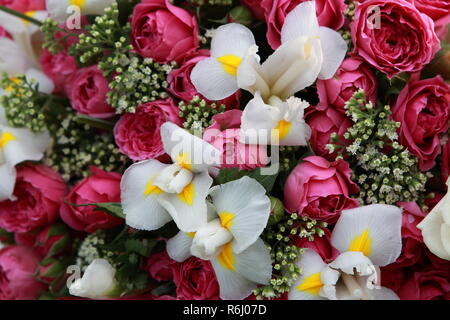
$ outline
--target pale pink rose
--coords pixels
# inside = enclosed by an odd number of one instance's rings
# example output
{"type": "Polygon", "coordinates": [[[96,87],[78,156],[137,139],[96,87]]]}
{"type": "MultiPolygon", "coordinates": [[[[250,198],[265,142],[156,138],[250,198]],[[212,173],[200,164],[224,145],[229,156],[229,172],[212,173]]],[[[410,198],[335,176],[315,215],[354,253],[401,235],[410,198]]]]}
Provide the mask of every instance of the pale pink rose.
{"type": "Polygon", "coordinates": [[[414,4],[419,11],[429,16],[434,22],[435,26],[435,30],[438,35],[442,40],[443,36],[444,38],[447,31],[447,28],[450,22],[450,1],[446,0],[414,0],[414,4]]]}

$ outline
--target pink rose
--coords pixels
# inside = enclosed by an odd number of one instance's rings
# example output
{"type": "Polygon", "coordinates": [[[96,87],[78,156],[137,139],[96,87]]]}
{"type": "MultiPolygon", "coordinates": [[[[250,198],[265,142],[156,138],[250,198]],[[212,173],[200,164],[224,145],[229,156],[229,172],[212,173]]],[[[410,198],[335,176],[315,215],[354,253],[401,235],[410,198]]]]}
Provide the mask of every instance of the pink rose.
{"type": "Polygon", "coordinates": [[[356,5],[355,17],[351,27],[351,33],[354,46],[354,52],[363,58],[370,64],[390,77],[402,72],[412,72],[421,70],[425,65],[429,63],[439,49],[440,45],[439,40],[434,30],[434,24],[432,19],[418,11],[410,1],[404,0],[369,0],[356,5]],[[372,8],[379,8],[379,12],[372,8]]]}
{"type": "Polygon", "coordinates": [[[108,81],[103,75],[96,65],[80,69],[73,75],[70,96],[71,106],[80,113],[97,118],[107,118],[112,116],[115,114],[115,110],[107,103],[107,94],[109,90],[108,81]]]}
{"type": "MultiPolygon", "coordinates": [[[[280,36],[281,38],[281,31],[286,15],[299,4],[309,0],[261,0],[259,4],[264,10],[265,19],[268,25],[267,36],[268,41],[271,47],[275,49],[279,47],[281,43],[280,36]]],[[[320,26],[328,27],[332,29],[337,30],[343,26],[345,21],[343,14],[347,6],[345,5],[344,0],[316,0],[316,10],[318,19],[320,26]]]]}
{"type": "Polygon", "coordinates": [[[450,174],[450,140],[447,136],[447,140],[446,142],[443,146],[442,151],[442,162],[441,169],[442,181],[445,182],[449,176],[450,174]]]}
{"type": "Polygon", "coordinates": [[[16,202],[8,200],[0,203],[0,227],[5,229],[10,232],[15,232],[24,233],[39,227],[44,226],[52,222],[58,217],[58,213],[61,200],[66,193],[66,187],[64,182],[60,176],[52,169],[43,165],[26,164],[17,168],[17,177],[14,194],[17,198],[16,202]]]}
{"type": "Polygon", "coordinates": [[[182,300],[219,300],[219,286],[213,269],[209,261],[202,260],[195,257],[190,257],[182,263],[179,263],[173,266],[173,274],[174,278],[173,280],[177,288],[176,291],[177,299],[182,300]]]}
{"type": "Polygon", "coordinates": [[[446,84],[439,75],[434,78],[422,80],[418,80],[418,74],[415,74],[400,93],[395,104],[392,108],[393,113],[392,116],[393,120],[400,122],[401,126],[398,130],[400,143],[408,148],[411,153],[418,157],[420,169],[424,171],[431,169],[435,164],[435,160],[441,151],[439,136],[448,130],[449,126],[450,106],[450,86],[446,84]]]}
{"type": "Polygon", "coordinates": [[[418,271],[408,275],[407,279],[402,285],[397,292],[401,300],[435,300],[439,299],[448,300],[450,299],[450,290],[449,273],[441,270],[430,270],[426,271],[418,271]]]}
{"type": "Polygon", "coordinates": [[[106,212],[98,211],[92,206],[84,206],[78,207],[69,205],[68,203],[77,205],[81,204],[96,203],[116,203],[120,202],[120,187],[121,175],[113,172],[107,172],[92,166],[91,169],[92,175],[82,180],[74,187],[61,205],[60,214],[63,221],[72,228],[79,231],[93,232],[99,229],[104,229],[111,228],[115,226],[123,224],[123,220],[112,216],[106,212]]]}
{"type": "Polygon", "coordinates": [[[37,280],[34,275],[38,267],[38,264],[40,257],[32,248],[23,246],[9,246],[0,250],[0,300],[28,300],[37,299],[40,292],[45,289],[45,285],[37,280]]]}
{"type": "Polygon", "coordinates": [[[414,3],[415,7],[421,12],[425,14],[431,18],[434,22],[436,32],[440,38],[444,38],[447,31],[447,27],[450,22],[450,1],[446,0],[415,0],[414,3]]]}
{"type": "Polygon", "coordinates": [[[339,251],[332,246],[330,241],[331,239],[331,233],[329,229],[324,229],[325,233],[322,237],[315,236],[314,241],[309,241],[309,239],[305,237],[302,238],[297,236],[293,236],[292,238],[294,245],[300,248],[309,248],[313,250],[318,253],[325,262],[331,262],[339,255],[339,251]]]}
{"type": "Polygon", "coordinates": [[[133,11],[131,25],[132,23],[131,41],[133,46],[137,53],[144,57],[152,58],[161,63],[165,63],[173,61],[181,63],[185,56],[191,53],[198,48],[198,28],[196,18],[188,12],[171,4],[168,0],[142,0],[141,4],[136,5],[133,11]]]}
{"type": "Polygon", "coordinates": [[[178,117],[179,110],[171,98],[147,103],[138,107],[135,113],[127,113],[121,116],[120,120],[116,124],[114,130],[115,141],[119,148],[120,152],[126,155],[130,158],[135,161],[150,159],[160,159],[165,153],[160,134],[160,128],[162,124],[168,121],[172,122],[178,125],[182,125],[182,120],[178,117]]]}
{"type": "Polygon", "coordinates": [[[375,102],[377,95],[377,81],[371,69],[364,63],[362,59],[355,57],[345,59],[333,78],[326,80],[316,80],[317,88],[320,101],[320,105],[332,107],[342,113],[345,113],[345,104],[353,95],[358,89],[363,89],[367,97],[370,101],[375,102]]]}
{"type": "MultiPolygon", "coordinates": [[[[185,58],[186,59],[180,67],[171,71],[167,78],[169,85],[168,91],[174,96],[179,99],[188,102],[192,100],[194,96],[199,96],[206,101],[211,102],[196,91],[196,90],[190,79],[190,75],[194,66],[200,61],[210,56],[209,50],[200,50],[185,58]]],[[[214,102],[218,105],[223,104],[229,109],[238,108],[240,102],[241,92],[239,89],[236,93],[222,100],[216,101],[214,102]]]]}
{"type": "Polygon", "coordinates": [[[383,267],[382,269],[381,267],[381,286],[383,286],[388,288],[392,290],[396,293],[398,294],[398,291],[402,285],[405,280],[405,273],[406,269],[401,268],[397,269],[388,269],[387,267],[383,267]]]}
{"type": "Polygon", "coordinates": [[[165,250],[160,252],[156,253],[149,257],[144,268],[146,270],[147,270],[152,279],[159,281],[169,281],[173,280],[173,270],[172,266],[178,263],[169,257],[165,250]]]}
{"type": "Polygon", "coordinates": [[[319,106],[308,108],[305,118],[307,123],[311,128],[312,132],[310,142],[313,150],[315,154],[323,157],[330,161],[334,160],[336,156],[336,152],[331,155],[325,146],[330,143],[330,137],[332,133],[337,133],[343,140],[343,135],[352,124],[350,120],[347,116],[335,110],[334,108],[320,105],[319,106]]]}
{"type": "Polygon", "coordinates": [[[71,239],[68,228],[64,224],[60,223],[55,223],[48,226],[38,233],[35,242],[35,247],[38,252],[43,256],[54,256],[70,250],[71,246],[71,239]]]}
{"type": "Polygon", "coordinates": [[[350,195],[359,191],[358,187],[351,179],[351,170],[347,162],[340,160],[334,162],[330,162],[323,158],[318,156],[311,156],[306,158],[292,170],[284,186],[284,204],[288,212],[296,212],[314,219],[334,223],[339,217],[342,210],[353,208],[358,206],[358,200],[350,198],[350,195]]]}
{"type": "Polygon", "coordinates": [[[25,12],[34,11],[44,10],[46,9],[45,0],[0,0],[0,5],[6,6],[8,8],[25,13],[25,12]]]}
{"type": "Polygon", "coordinates": [[[261,0],[240,0],[241,4],[251,10],[251,11],[256,19],[263,21],[264,21],[264,10],[261,6],[261,0]]]}
{"type": "Polygon", "coordinates": [[[253,145],[247,145],[239,142],[240,129],[242,112],[241,110],[230,110],[224,113],[213,116],[213,124],[204,131],[203,139],[222,152],[222,168],[232,168],[236,167],[242,170],[252,170],[258,167],[264,167],[268,162],[267,150],[265,146],[253,145]]]}

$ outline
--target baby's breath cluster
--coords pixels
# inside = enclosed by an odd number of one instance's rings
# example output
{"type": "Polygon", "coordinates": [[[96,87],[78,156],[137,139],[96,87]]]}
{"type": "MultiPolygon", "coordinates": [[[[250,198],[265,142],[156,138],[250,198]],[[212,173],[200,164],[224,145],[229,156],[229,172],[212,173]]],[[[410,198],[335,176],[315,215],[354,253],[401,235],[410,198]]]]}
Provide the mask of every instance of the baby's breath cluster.
{"type": "Polygon", "coordinates": [[[321,222],[300,216],[296,213],[292,213],[288,218],[267,227],[262,236],[263,239],[269,248],[274,271],[269,285],[260,287],[253,291],[257,299],[270,299],[277,298],[289,291],[294,282],[302,272],[296,263],[300,257],[301,260],[302,249],[294,245],[292,241],[294,237],[308,238],[309,241],[314,241],[315,236],[321,237],[325,234],[323,228],[327,227],[326,222],[321,222]]]}
{"type": "Polygon", "coordinates": [[[60,173],[66,181],[74,181],[88,176],[90,173],[89,167],[93,165],[105,171],[121,171],[127,164],[127,157],[121,154],[115,144],[113,136],[108,133],[97,133],[93,136],[95,129],[87,124],[80,123],[76,121],[76,115],[69,107],[67,113],[60,121],[54,123],[49,126],[49,130],[54,139],[54,144],[44,160],[46,164],[52,167],[60,173]]]}
{"type": "Polygon", "coordinates": [[[201,98],[197,96],[193,96],[195,97],[188,103],[181,101],[179,104],[179,110],[180,108],[179,116],[185,120],[182,126],[192,132],[200,131],[212,125],[213,120],[212,119],[213,116],[224,112],[226,108],[225,104],[218,105],[215,103],[210,103],[201,98]]]}
{"type": "Polygon", "coordinates": [[[115,265],[114,260],[117,254],[114,252],[103,248],[107,243],[107,238],[106,234],[103,230],[99,230],[86,236],[80,244],[78,249],[76,261],[77,267],[78,265],[83,273],[87,267],[96,259],[102,258],[108,260],[113,266],[115,265]]]}
{"type": "Polygon", "coordinates": [[[419,201],[424,192],[427,176],[418,170],[417,161],[403,146],[398,143],[396,130],[400,127],[400,123],[390,120],[391,111],[389,106],[379,107],[373,106],[371,102],[367,103],[365,94],[363,90],[358,90],[346,104],[346,112],[355,124],[348,129],[344,136],[350,143],[345,145],[335,133],[331,137],[331,142],[327,147],[331,154],[336,150],[339,158],[347,157],[354,170],[353,179],[360,187],[359,197],[361,202],[365,204],[380,203],[393,204],[399,201],[419,201]]]}
{"type": "Polygon", "coordinates": [[[288,172],[289,171],[298,164],[300,157],[301,159],[302,153],[302,147],[296,146],[280,146],[279,148],[280,170],[288,172]]]}
{"type": "Polygon", "coordinates": [[[54,55],[61,51],[65,49],[64,43],[67,39],[73,35],[68,31],[63,29],[59,26],[58,22],[50,18],[46,18],[42,23],[41,30],[44,36],[43,48],[48,50],[52,54],[54,55]],[[63,32],[63,37],[55,37],[59,32],[63,32]]]}
{"type": "Polygon", "coordinates": [[[355,12],[356,4],[355,5],[355,0],[346,0],[345,2],[347,6],[346,10],[344,12],[345,17],[349,19],[351,21],[353,21],[355,12]]]}
{"type": "Polygon", "coordinates": [[[34,132],[43,132],[46,128],[46,118],[44,113],[45,107],[46,109],[45,102],[49,96],[38,91],[38,85],[34,79],[27,79],[23,74],[13,78],[9,78],[5,72],[0,81],[0,87],[7,92],[0,97],[0,103],[4,108],[7,121],[14,127],[26,127],[34,132]]]}
{"type": "Polygon", "coordinates": [[[165,90],[168,87],[167,76],[173,69],[176,65],[175,63],[167,64],[160,64],[149,58],[142,58],[129,52],[127,56],[122,57],[123,59],[111,62],[115,67],[116,76],[112,80],[109,85],[111,90],[108,94],[108,103],[114,107],[117,113],[131,112],[134,113],[139,105],[160,99],[164,99],[169,96],[165,90]]]}

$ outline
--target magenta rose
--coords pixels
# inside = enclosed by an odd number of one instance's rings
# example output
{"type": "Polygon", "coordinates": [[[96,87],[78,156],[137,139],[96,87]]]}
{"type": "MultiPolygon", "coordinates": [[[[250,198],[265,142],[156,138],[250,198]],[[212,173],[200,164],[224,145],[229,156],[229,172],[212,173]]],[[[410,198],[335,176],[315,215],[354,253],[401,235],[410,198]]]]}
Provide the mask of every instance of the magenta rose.
{"type": "Polygon", "coordinates": [[[147,103],[138,107],[135,113],[125,113],[116,124],[114,130],[115,141],[119,148],[120,152],[126,155],[130,158],[135,161],[150,159],[159,159],[165,155],[160,133],[160,128],[162,124],[169,121],[181,126],[182,120],[178,117],[179,110],[171,98],[147,103]]]}
{"type": "Polygon", "coordinates": [[[415,0],[414,3],[415,7],[421,12],[433,19],[435,27],[435,30],[439,37],[441,38],[445,37],[446,31],[447,31],[447,27],[450,22],[450,1],[446,0],[415,0]]]}
{"type": "Polygon", "coordinates": [[[244,144],[239,141],[242,110],[230,110],[220,114],[213,116],[213,124],[204,131],[203,139],[222,152],[222,168],[232,168],[236,167],[242,170],[252,170],[258,167],[263,167],[268,163],[268,159],[266,146],[252,145],[248,145],[244,144]]]}
{"type": "Polygon", "coordinates": [[[369,0],[356,5],[355,17],[351,27],[351,33],[355,52],[370,64],[390,77],[402,72],[412,72],[421,70],[425,65],[429,63],[439,49],[440,45],[439,40],[434,30],[434,24],[431,18],[419,11],[409,0],[369,0]]]}
{"type": "Polygon", "coordinates": [[[53,169],[43,165],[26,164],[17,168],[17,178],[14,191],[14,195],[18,199],[14,201],[7,200],[0,203],[0,227],[5,229],[10,232],[15,232],[24,233],[53,222],[58,216],[59,207],[62,199],[66,193],[66,186],[60,175],[56,173],[53,169]]]}
{"type": "MultiPolygon", "coordinates": [[[[209,50],[204,50],[204,49],[196,52],[189,56],[178,69],[171,71],[167,78],[169,85],[168,91],[175,97],[186,102],[188,102],[192,100],[194,96],[198,96],[209,102],[211,102],[196,91],[196,90],[190,79],[190,75],[194,66],[200,61],[210,56],[209,50]]],[[[229,109],[238,108],[240,103],[241,92],[239,89],[236,93],[222,100],[216,101],[214,102],[218,105],[223,104],[229,109]]]]}
{"type": "Polygon", "coordinates": [[[148,272],[152,279],[159,281],[169,281],[173,280],[173,265],[179,263],[169,257],[166,251],[162,251],[152,255],[148,258],[144,268],[148,272]]]}
{"type": "Polygon", "coordinates": [[[328,80],[316,80],[317,88],[320,101],[320,105],[332,107],[342,113],[345,113],[345,104],[353,95],[358,89],[363,89],[367,97],[370,101],[375,102],[377,95],[377,81],[371,69],[364,63],[362,59],[356,57],[352,57],[344,60],[334,77],[328,80]]]}
{"type": "Polygon", "coordinates": [[[445,182],[448,178],[450,174],[450,139],[446,136],[447,140],[446,142],[443,146],[442,153],[442,162],[441,167],[442,181],[445,182]]]}
{"type": "MultiPolygon", "coordinates": [[[[259,4],[264,10],[265,19],[268,26],[267,35],[267,39],[271,47],[275,49],[279,47],[281,43],[281,31],[286,15],[299,4],[308,0],[261,0],[259,4]]],[[[316,0],[316,10],[318,19],[320,26],[324,26],[336,30],[342,27],[345,21],[343,14],[346,8],[344,0],[316,0]]]]}
{"type": "Polygon", "coordinates": [[[397,294],[398,294],[401,300],[450,300],[450,282],[449,273],[441,270],[426,270],[422,271],[417,271],[407,276],[406,280],[398,290],[397,294]]]}
{"type": "Polygon", "coordinates": [[[132,23],[131,41],[133,46],[137,53],[144,57],[152,58],[161,63],[165,63],[173,61],[181,63],[186,55],[190,54],[198,48],[198,28],[196,18],[188,12],[171,4],[168,0],[143,0],[140,4],[136,5],[133,11],[131,25],[132,23]]]}
{"type": "Polygon", "coordinates": [[[288,212],[295,212],[308,217],[322,221],[333,223],[338,219],[342,210],[353,208],[358,206],[358,200],[350,198],[350,195],[359,191],[358,187],[351,179],[351,170],[347,162],[340,160],[334,162],[330,162],[323,158],[318,156],[311,156],[306,158],[292,170],[284,186],[284,205],[288,212]]]}
{"type": "Polygon", "coordinates": [[[311,146],[315,154],[323,157],[332,162],[336,157],[336,152],[331,155],[325,146],[330,143],[330,137],[332,133],[338,134],[343,140],[343,135],[352,124],[352,123],[345,114],[340,113],[333,108],[322,105],[317,105],[319,106],[308,108],[306,113],[305,120],[310,127],[312,132],[310,142],[311,142],[311,146]]]}
{"type": "Polygon", "coordinates": [[[37,280],[34,276],[37,269],[41,257],[32,248],[23,246],[9,246],[0,250],[0,300],[30,300],[37,299],[40,292],[45,289],[45,285],[37,280]]]}
{"type": "Polygon", "coordinates": [[[173,280],[177,288],[176,291],[177,299],[182,300],[219,300],[219,286],[213,269],[209,261],[202,260],[195,257],[190,257],[182,263],[180,263],[173,265],[173,280]]]}
{"type": "Polygon", "coordinates": [[[440,75],[430,79],[418,80],[418,74],[415,74],[400,93],[395,104],[392,109],[393,113],[392,116],[393,120],[400,122],[401,126],[398,130],[400,143],[408,148],[411,153],[418,157],[420,169],[424,171],[431,169],[435,164],[435,159],[441,153],[440,139],[440,135],[447,131],[449,127],[450,105],[450,86],[444,82],[440,75]]]}
{"type": "Polygon", "coordinates": [[[34,11],[45,10],[46,6],[45,4],[45,0],[0,0],[0,5],[4,6],[11,9],[25,13],[25,12],[34,11]]]}
{"type": "Polygon", "coordinates": [[[115,110],[107,103],[107,94],[109,90],[108,81],[103,75],[101,70],[95,65],[89,67],[80,69],[75,73],[71,79],[72,85],[71,83],[70,101],[73,108],[82,114],[97,118],[107,118],[112,116],[115,114],[115,110]]]}
{"type": "Polygon", "coordinates": [[[41,56],[40,61],[41,66],[44,73],[52,80],[55,85],[54,93],[57,94],[67,95],[70,94],[71,81],[67,81],[74,73],[77,69],[77,65],[74,57],[70,56],[67,52],[62,51],[57,53],[56,55],[52,55],[48,50],[44,50],[41,56]]]}
{"type": "Polygon", "coordinates": [[[95,210],[95,206],[82,206],[78,207],[70,205],[71,203],[76,205],[94,203],[116,203],[120,202],[120,187],[121,175],[114,172],[107,172],[95,167],[90,167],[92,175],[82,180],[74,187],[61,205],[60,214],[63,221],[72,228],[79,231],[93,232],[99,229],[108,229],[123,224],[123,220],[112,216],[105,212],[95,210]]]}

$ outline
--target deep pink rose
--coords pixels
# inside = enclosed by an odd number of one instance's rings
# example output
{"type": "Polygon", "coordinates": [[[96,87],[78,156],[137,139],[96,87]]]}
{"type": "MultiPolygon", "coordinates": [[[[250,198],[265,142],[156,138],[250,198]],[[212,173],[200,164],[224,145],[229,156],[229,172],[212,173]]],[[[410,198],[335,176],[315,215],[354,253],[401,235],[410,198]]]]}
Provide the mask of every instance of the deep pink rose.
{"type": "MultiPolygon", "coordinates": [[[[175,97],[186,102],[188,102],[192,100],[194,96],[198,96],[206,101],[211,102],[196,91],[196,90],[190,79],[190,75],[194,66],[200,61],[210,56],[209,50],[200,50],[185,58],[186,59],[180,67],[171,71],[167,78],[169,85],[168,91],[175,97]]],[[[238,108],[240,103],[241,92],[239,89],[236,93],[222,100],[215,101],[216,105],[224,104],[229,109],[238,108]]]]}
{"type": "Polygon", "coordinates": [[[261,0],[240,0],[241,4],[245,6],[251,10],[255,18],[259,20],[264,20],[264,10],[261,6],[261,0]]]}
{"type": "Polygon", "coordinates": [[[431,18],[417,10],[411,2],[406,0],[369,0],[356,5],[355,17],[351,27],[351,33],[355,52],[377,69],[385,73],[390,77],[402,72],[412,72],[421,70],[425,65],[429,63],[439,49],[440,45],[439,40],[434,30],[434,24],[431,18]]]}
{"type": "Polygon", "coordinates": [[[219,300],[219,286],[214,271],[210,262],[193,257],[190,257],[182,263],[179,263],[173,266],[173,274],[174,278],[173,280],[177,288],[176,291],[177,299],[184,300],[219,300]]]}
{"type": "Polygon", "coordinates": [[[134,48],[141,56],[155,59],[158,63],[165,63],[173,61],[181,63],[185,56],[191,53],[198,48],[198,28],[196,18],[188,12],[171,4],[168,0],[144,0],[134,8],[131,25],[132,23],[131,41],[134,48]]]}
{"type": "Polygon", "coordinates": [[[326,80],[316,80],[317,88],[320,101],[319,105],[329,106],[345,114],[345,104],[353,95],[358,89],[363,89],[367,98],[371,101],[375,103],[377,95],[377,81],[372,71],[368,65],[364,63],[362,59],[355,57],[345,59],[333,78],[326,80]]]}
{"type": "Polygon", "coordinates": [[[71,240],[69,230],[66,226],[61,223],[56,223],[51,225],[50,225],[39,232],[36,237],[35,243],[35,247],[38,252],[43,256],[47,256],[48,253],[52,256],[65,252],[71,248],[71,240]]]}
{"type": "Polygon", "coordinates": [[[430,270],[426,271],[418,271],[408,275],[405,282],[402,285],[397,292],[401,300],[436,300],[440,299],[445,300],[450,300],[450,284],[449,273],[441,270],[430,270]]]}
{"type": "Polygon", "coordinates": [[[319,236],[314,237],[314,241],[309,241],[308,237],[301,237],[295,236],[291,237],[293,241],[294,245],[300,248],[309,248],[313,250],[319,254],[324,261],[328,263],[332,261],[339,255],[339,251],[332,246],[330,241],[331,239],[331,233],[329,229],[324,229],[325,233],[322,237],[317,237],[319,236]]]}
{"type": "Polygon", "coordinates": [[[419,80],[417,74],[413,75],[408,83],[399,95],[393,109],[392,118],[396,121],[400,122],[402,126],[398,129],[399,135],[399,141],[402,145],[406,146],[411,153],[418,157],[420,169],[424,171],[431,169],[435,164],[435,159],[441,153],[440,139],[440,135],[447,131],[449,127],[450,105],[450,86],[444,82],[440,75],[430,79],[419,80]]]}
{"type": "Polygon", "coordinates": [[[107,103],[107,94],[109,90],[108,81],[103,75],[96,65],[77,70],[71,79],[72,83],[70,98],[72,107],[80,113],[97,118],[107,118],[112,116],[115,114],[115,110],[107,103]]]}
{"type": "Polygon", "coordinates": [[[450,174],[450,140],[448,136],[446,138],[447,140],[442,149],[442,162],[441,167],[442,181],[445,182],[450,174]]]}
{"type": "Polygon", "coordinates": [[[45,0],[0,0],[0,5],[6,6],[8,8],[25,13],[25,12],[34,11],[44,10],[46,9],[45,0]]]}
{"type": "MultiPolygon", "coordinates": [[[[279,47],[281,43],[280,36],[281,38],[281,31],[286,15],[299,4],[308,0],[261,0],[259,6],[261,6],[264,10],[265,19],[268,26],[267,35],[267,39],[271,47],[275,49],[279,47]]],[[[336,30],[342,27],[345,21],[343,14],[346,8],[344,0],[316,0],[316,10],[318,19],[320,26],[324,26],[336,30]]]]}
{"type": "Polygon", "coordinates": [[[63,221],[72,228],[79,231],[93,232],[99,229],[104,229],[111,228],[115,226],[123,224],[123,220],[112,216],[106,212],[98,211],[92,206],[86,206],[76,207],[68,204],[108,203],[116,203],[120,202],[120,187],[121,175],[114,172],[107,172],[93,166],[90,168],[92,175],[82,180],[74,187],[61,205],[60,214],[63,221]]]}
{"type": "Polygon", "coordinates": [[[172,266],[178,263],[169,257],[165,250],[160,252],[156,253],[149,257],[144,268],[146,270],[147,270],[152,279],[159,281],[166,281],[173,280],[173,270],[172,266]]]}
{"type": "Polygon", "coordinates": [[[240,129],[242,112],[241,110],[229,110],[229,111],[213,116],[213,124],[204,131],[203,139],[222,152],[222,168],[232,168],[236,167],[242,170],[252,170],[258,167],[264,167],[268,162],[267,150],[265,146],[253,145],[247,145],[239,142],[240,129]]]}
{"type": "Polygon", "coordinates": [[[17,168],[17,177],[14,194],[17,198],[16,202],[8,200],[0,203],[0,227],[5,229],[10,232],[15,232],[24,233],[29,231],[38,227],[44,226],[52,222],[58,217],[58,213],[61,200],[66,193],[66,187],[64,182],[60,176],[52,169],[43,165],[26,164],[17,168]]]}
{"type": "Polygon", "coordinates": [[[315,154],[323,157],[330,161],[334,160],[336,156],[336,151],[331,155],[325,145],[330,144],[330,137],[332,133],[337,133],[343,140],[343,135],[352,124],[346,115],[335,110],[334,108],[321,105],[308,108],[306,113],[305,120],[310,127],[312,132],[310,142],[313,150],[315,154]]]}
{"type": "Polygon", "coordinates": [[[162,124],[169,121],[181,126],[182,120],[178,117],[179,110],[171,98],[147,103],[138,107],[135,113],[125,113],[116,124],[114,131],[115,140],[121,152],[130,158],[135,161],[150,159],[158,159],[165,155],[160,134],[160,128],[162,124]]]}
{"type": "Polygon", "coordinates": [[[383,286],[388,288],[392,290],[396,293],[398,294],[398,291],[404,282],[407,275],[405,275],[405,270],[407,270],[402,268],[394,269],[388,269],[387,267],[383,267],[382,269],[381,267],[381,286],[383,286]]]}
{"type": "Polygon", "coordinates": [[[351,179],[351,170],[347,162],[340,160],[334,162],[330,162],[323,158],[318,156],[311,156],[306,158],[292,170],[284,186],[284,204],[288,212],[294,212],[322,221],[333,223],[338,219],[342,210],[353,208],[358,206],[358,200],[350,198],[351,194],[358,192],[358,187],[351,179]]]}
{"type": "Polygon", "coordinates": [[[447,31],[447,27],[450,22],[450,1],[446,0],[414,0],[414,4],[417,9],[431,18],[434,22],[436,32],[439,36],[441,38],[445,37],[446,31],[447,31]]]}
{"type": "Polygon", "coordinates": [[[20,246],[9,246],[0,250],[0,300],[32,300],[38,298],[39,293],[45,289],[45,285],[37,280],[34,275],[38,267],[38,263],[41,257],[30,247],[20,246]]]}

